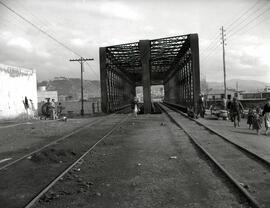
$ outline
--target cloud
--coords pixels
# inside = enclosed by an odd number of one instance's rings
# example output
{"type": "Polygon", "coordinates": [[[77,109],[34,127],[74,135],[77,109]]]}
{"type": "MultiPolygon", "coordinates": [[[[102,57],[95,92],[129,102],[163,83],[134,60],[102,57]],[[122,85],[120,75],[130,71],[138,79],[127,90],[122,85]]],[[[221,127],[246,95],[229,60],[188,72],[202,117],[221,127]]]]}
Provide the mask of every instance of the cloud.
{"type": "MultiPolygon", "coordinates": [[[[21,12],[36,24],[42,27],[56,38],[75,51],[85,57],[96,58],[91,64],[97,73],[99,68],[99,47],[137,41],[141,39],[152,39],[195,32],[199,34],[201,52],[216,38],[216,46],[219,41],[219,26],[226,21],[235,18],[245,7],[249,7],[250,2],[245,0],[233,1],[206,1],[202,2],[197,0],[187,1],[179,1],[173,0],[169,1],[153,0],[148,1],[100,0],[82,0],[78,1],[70,0],[50,0],[46,1],[36,0],[27,0],[24,5],[30,13],[24,12],[19,7],[14,9],[21,12]],[[39,18],[33,18],[32,14],[39,18]]],[[[0,8],[0,17],[4,17],[9,22],[13,23],[3,28],[0,23],[0,62],[6,63],[12,62],[16,65],[37,68],[40,79],[45,79],[63,75],[73,76],[79,76],[78,65],[69,62],[69,58],[76,58],[75,55],[22,21],[16,21],[12,15],[0,8]],[[11,45],[6,44],[11,40],[11,45]]],[[[268,51],[270,47],[269,41],[269,28],[267,24],[256,27],[256,32],[249,36],[245,35],[234,36],[236,41],[232,43],[228,35],[228,45],[226,49],[226,57],[228,64],[228,76],[247,76],[264,81],[269,80],[269,55],[268,51]]],[[[218,47],[210,57],[205,62],[203,58],[214,48],[207,49],[199,59],[204,62],[201,66],[201,71],[213,80],[221,81],[223,76],[221,47],[218,47]]],[[[86,64],[86,78],[95,78],[86,64]]]]}
{"type": "Polygon", "coordinates": [[[31,52],[33,50],[33,46],[32,46],[31,42],[26,39],[22,37],[15,37],[11,39],[7,42],[8,47],[9,46],[13,46],[22,48],[29,52],[31,52]]]}
{"type": "MultiPolygon", "coordinates": [[[[259,36],[247,34],[236,36],[232,39],[230,39],[226,48],[226,60],[227,78],[230,79],[236,78],[252,80],[256,79],[257,80],[265,82],[269,82],[270,76],[270,65],[268,52],[270,47],[270,40],[263,38],[259,38],[259,36]]],[[[220,81],[223,75],[222,67],[222,52],[220,46],[215,53],[210,56],[211,58],[206,61],[208,63],[202,63],[202,69],[205,74],[207,74],[207,78],[213,81],[217,79],[220,81]]],[[[199,45],[207,45],[207,40],[203,40],[199,45]]],[[[204,56],[201,57],[204,58],[204,56]]]]}
{"type": "Polygon", "coordinates": [[[106,1],[108,2],[102,2],[100,6],[100,12],[103,14],[108,15],[108,14],[115,17],[126,19],[135,20],[139,19],[139,15],[135,10],[121,2],[114,1],[112,2],[106,1]]]}
{"type": "Polygon", "coordinates": [[[87,38],[74,38],[70,40],[70,43],[75,46],[78,47],[87,47],[87,44],[91,43],[91,40],[87,38]]]}
{"type": "Polygon", "coordinates": [[[48,52],[44,50],[36,50],[36,54],[39,56],[43,58],[47,58],[51,57],[51,54],[48,52]]]}

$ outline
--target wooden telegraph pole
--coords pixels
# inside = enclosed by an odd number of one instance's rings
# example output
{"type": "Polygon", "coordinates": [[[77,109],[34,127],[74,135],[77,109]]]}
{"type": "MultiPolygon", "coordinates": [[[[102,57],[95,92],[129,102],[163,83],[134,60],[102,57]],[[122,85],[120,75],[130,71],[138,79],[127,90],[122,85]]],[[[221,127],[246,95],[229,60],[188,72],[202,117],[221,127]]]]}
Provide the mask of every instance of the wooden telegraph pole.
{"type": "Polygon", "coordinates": [[[226,46],[225,39],[225,31],[223,25],[221,28],[221,39],[222,43],[221,41],[223,52],[223,65],[224,81],[224,97],[226,101],[227,99],[227,94],[226,79],[226,71],[225,56],[225,44],[226,46]]]}
{"type": "Polygon", "coordinates": [[[78,59],[70,59],[71,62],[76,61],[78,61],[81,65],[81,114],[83,117],[84,113],[84,101],[83,86],[83,74],[84,70],[83,67],[83,63],[87,61],[92,61],[95,59],[91,58],[84,58],[82,57],[78,59]]]}

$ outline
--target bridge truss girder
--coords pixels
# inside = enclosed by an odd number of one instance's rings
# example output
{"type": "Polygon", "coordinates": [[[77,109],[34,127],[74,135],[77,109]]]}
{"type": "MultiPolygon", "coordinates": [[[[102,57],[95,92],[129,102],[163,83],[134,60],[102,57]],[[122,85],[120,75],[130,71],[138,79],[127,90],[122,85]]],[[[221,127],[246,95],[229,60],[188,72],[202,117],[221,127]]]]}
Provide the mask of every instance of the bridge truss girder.
{"type": "Polygon", "coordinates": [[[200,87],[199,53],[198,38],[198,34],[188,34],[190,35],[177,36],[152,40],[141,40],[137,42],[100,48],[100,68],[101,90],[102,108],[103,112],[113,112],[130,103],[135,96],[135,86],[143,86],[144,100],[144,113],[151,113],[151,85],[164,84],[165,101],[182,106],[184,108],[190,108],[197,112],[197,104],[199,99],[200,87]]]}

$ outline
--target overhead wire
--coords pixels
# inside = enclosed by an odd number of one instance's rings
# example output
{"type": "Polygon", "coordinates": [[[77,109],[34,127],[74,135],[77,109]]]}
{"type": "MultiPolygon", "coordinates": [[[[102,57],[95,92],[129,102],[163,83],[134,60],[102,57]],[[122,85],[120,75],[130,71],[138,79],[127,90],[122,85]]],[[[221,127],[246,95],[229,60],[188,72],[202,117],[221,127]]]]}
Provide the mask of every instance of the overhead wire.
{"type": "Polygon", "coordinates": [[[228,37],[232,37],[233,36],[237,33],[245,28],[252,23],[257,19],[261,17],[261,16],[265,14],[269,11],[270,11],[270,7],[268,7],[268,8],[256,16],[250,20],[245,24],[241,27],[231,33],[228,34],[228,37]]]}
{"type": "MultiPolygon", "coordinates": [[[[245,22],[251,17],[259,11],[263,9],[267,2],[261,1],[263,0],[258,0],[253,4],[232,22],[225,28],[228,28],[228,32],[232,32],[226,37],[231,37],[235,35],[237,33],[244,29],[253,22],[260,17],[266,13],[270,8],[268,8],[265,10],[264,10],[254,18],[253,18],[250,20],[243,26],[239,28],[239,26],[245,22]],[[260,3],[264,2],[263,4],[260,3]]],[[[213,52],[217,47],[218,46],[213,46],[205,48],[202,54],[203,55],[205,55],[205,57],[203,61],[207,60],[210,57],[214,55],[214,52],[213,52]],[[212,50],[207,53],[204,52],[207,50],[212,50]]],[[[264,18],[259,22],[261,23],[267,19],[268,18],[264,18]]],[[[253,28],[256,26],[257,26],[256,24],[253,28]]],[[[213,44],[213,43],[214,42],[210,43],[213,44]]]]}
{"type": "MultiPolygon", "coordinates": [[[[0,1],[0,4],[10,11],[18,17],[29,24],[40,32],[42,33],[55,42],[61,46],[75,55],[79,57],[83,57],[81,55],[72,49],[61,41],[60,41],[52,35],[50,34],[46,31],[36,24],[34,23],[30,20],[22,15],[18,12],[13,9],[5,3],[2,1],[0,1]]],[[[87,64],[96,76],[98,76],[91,66],[89,65],[91,64],[87,64]]]]}
{"type": "Polygon", "coordinates": [[[242,20],[240,19],[249,13],[249,12],[255,8],[256,8],[257,5],[262,2],[262,0],[258,0],[253,4],[248,8],[248,9],[243,12],[233,21],[228,25],[224,27],[227,28],[228,28],[228,29],[232,27],[240,20],[242,20]]]}

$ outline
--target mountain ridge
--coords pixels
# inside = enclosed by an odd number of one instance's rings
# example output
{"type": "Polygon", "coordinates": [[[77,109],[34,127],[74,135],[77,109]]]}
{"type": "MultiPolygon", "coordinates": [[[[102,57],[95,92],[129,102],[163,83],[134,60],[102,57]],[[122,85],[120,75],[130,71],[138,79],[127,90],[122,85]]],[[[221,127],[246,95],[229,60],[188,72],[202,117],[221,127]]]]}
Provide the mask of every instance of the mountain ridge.
{"type": "MultiPolygon", "coordinates": [[[[229,79],[231,80],[227,80],[226,85],[227,83],[227,88],[233,89],[237,89],[237,84],[238,86],[238,90],[240,91],[244,91],[251,92],[260,91],[264,90],[265,87],[270,85],[269,83],[267,83],[255,80],[251,80],[235,79],[229,79]]],[[[207,82],[208,86],[208,88],[219,89],[223,89],[223,82],[207,82]]]]}
{"type": "MultiPolygon", "coordinates": [[[[46,86],[46,90],[51,91],[58,91],[58,96],[63,96],[70,97],[73,99],[80,99],[81,95],[81,80],[78,78],[60,78],[62,79],[57,79],[45,81],[38,82],[37,86],[39,87],[42,86],[46,86]]],[[[85,80],[83,81],[84,87],[84,98],[86,99],[94,97],[100,97],[100,81],[98,80],[85,80]]]]}

